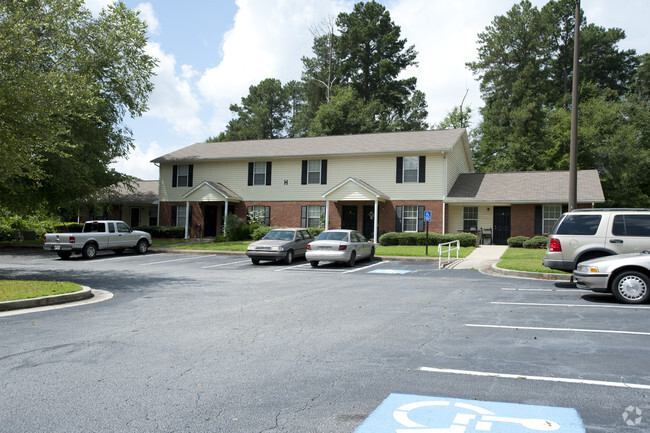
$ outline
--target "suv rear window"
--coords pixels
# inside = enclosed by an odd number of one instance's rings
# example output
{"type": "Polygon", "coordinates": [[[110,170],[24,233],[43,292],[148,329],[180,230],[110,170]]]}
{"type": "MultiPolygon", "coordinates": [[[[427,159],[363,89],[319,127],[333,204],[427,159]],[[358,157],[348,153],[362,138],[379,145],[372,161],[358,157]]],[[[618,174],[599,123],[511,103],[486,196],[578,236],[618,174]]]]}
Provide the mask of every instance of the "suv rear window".
{"type": "Polygon", "coordinates": [[[602,216],[600,215],[567,215],[562,219],[560,220],[553,230],[552,234],[575,235],[593,235],[597,232],[602,216]]]}
{"type": "Polygon", "coordinates": [[[650,216],[646,215],[616,215],[614,218],[614,222],[612,228],[612,234],[616,236],[629,236],[650,237],[650,216]]]}

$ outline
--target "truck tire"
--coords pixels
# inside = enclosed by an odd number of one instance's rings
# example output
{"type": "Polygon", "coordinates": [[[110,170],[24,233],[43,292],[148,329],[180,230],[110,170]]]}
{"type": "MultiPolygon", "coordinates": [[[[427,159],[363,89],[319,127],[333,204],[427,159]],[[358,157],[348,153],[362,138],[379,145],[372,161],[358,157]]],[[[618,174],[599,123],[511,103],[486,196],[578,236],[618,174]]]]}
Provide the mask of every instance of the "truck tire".
{"type": "Polygon", "coordinates": [[[66,260],[70,258],[72,254],[72,252],[70,251],[60,251],[56,253],[58,254],[58,255],[61,259],[66,260]]]}
{"type": "Polygon", "coordinates": [[[137,243],[136,248],[136,252],[139,254],[144,254],[147,252],[149,245],[147,241],[148,240],[142,239],[137,243]]]}
{"type": "Polygon", "coordinates": [[[82,253],[83,257],[87,259],[93,259],[97,254],[97,245],[91,242],[90,242],[83,246],[82,253]]]}

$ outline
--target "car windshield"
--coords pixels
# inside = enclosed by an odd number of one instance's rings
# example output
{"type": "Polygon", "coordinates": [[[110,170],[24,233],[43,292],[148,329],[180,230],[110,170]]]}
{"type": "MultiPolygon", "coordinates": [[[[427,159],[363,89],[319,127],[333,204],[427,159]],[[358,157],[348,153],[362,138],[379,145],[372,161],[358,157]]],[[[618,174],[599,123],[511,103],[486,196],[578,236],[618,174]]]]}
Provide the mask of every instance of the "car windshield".
{"type": "Polygon", "coordinates": [[[294,235],[295,233],[294,231],[284,230],[273,230],[269,232],[262,238],[265,240],[283,240],[290,241],[294,239],[294,235]]]}
{"type": "Polygon", "coordinates": [[[321,232],[323,233],[319,234],[316,240],[328,240],[343,241],[347,241],[348,239],[348,233],[346,232],[321,232]]]}

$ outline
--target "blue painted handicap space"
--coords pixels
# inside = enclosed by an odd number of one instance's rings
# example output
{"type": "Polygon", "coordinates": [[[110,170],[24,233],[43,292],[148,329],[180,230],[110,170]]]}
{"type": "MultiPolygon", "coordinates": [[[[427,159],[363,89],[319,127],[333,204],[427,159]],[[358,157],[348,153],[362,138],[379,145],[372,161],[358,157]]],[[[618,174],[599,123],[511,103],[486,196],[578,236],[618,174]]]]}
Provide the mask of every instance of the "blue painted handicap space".
{"type": "Polygon", "coordinates": [[[575,409],[568,408],[456,399],[450,398],[400,394],[390,394],[353,433],[471,433],[476,432],[515,433],[549,431],[561,433],[586,433],[581,418],[575,409]]]}
{"type": "Polygon", "coordinates": [[[368,273],[385,274],[404,274],[412,272],[413,271],[408,270],[404,270],[386,269],[378,269],[376,270],[368,271],[368,273]]]}

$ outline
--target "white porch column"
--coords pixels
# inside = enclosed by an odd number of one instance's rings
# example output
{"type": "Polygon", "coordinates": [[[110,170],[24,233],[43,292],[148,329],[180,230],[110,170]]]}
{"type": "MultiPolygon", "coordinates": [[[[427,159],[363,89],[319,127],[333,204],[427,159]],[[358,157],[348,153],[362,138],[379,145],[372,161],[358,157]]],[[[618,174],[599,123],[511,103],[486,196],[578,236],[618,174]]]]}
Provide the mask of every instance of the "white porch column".
{"type": "Polygon", "coordinates": [[[226,224],[227,217],[228,211],[228,201],[227,198],[224,202],[224,211],[223,226],[223,230],[222,235],[225,236],[226,224]]]}
{"type": "Polygon", "coordinates": [[[190,220],[189,222],[190,206],[190,202],[186,200],[185,219],[185,239],[189,239],[189,228],[190,220]]]}
{"type": "Polygon", "coordinates": [[[377,244],[378,242],[378,200],[379,199],[375,198],[374,207],[374,243],[377,244]]]}
{"type": "Polygon", "coordinates": [[[326,204],[325,221],[325,230],[328,230],[329,228],[329,214],[330,204],[329,200],[326,200],[326,204]]]}

